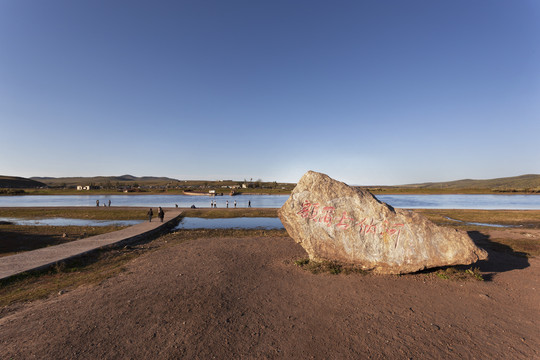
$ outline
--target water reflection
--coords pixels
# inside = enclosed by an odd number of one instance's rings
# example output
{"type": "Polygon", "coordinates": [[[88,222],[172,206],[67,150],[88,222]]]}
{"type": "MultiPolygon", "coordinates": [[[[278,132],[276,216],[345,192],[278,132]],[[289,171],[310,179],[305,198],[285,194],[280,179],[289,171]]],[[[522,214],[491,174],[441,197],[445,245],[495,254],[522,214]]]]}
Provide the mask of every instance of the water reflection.
{"type": "Polygon", "coordinates": [[[470,195],[377,195],[378,199],[395,207],[400,208],[442,209],[474,209],[493,210],[497,209],[506,210],[540,210],[540,195],[470,195]]]}
{"type": "Polygon", "coordinates": [[[146,207],[177,207],[188,208],[194,205],[198,208],[209,208],[212,201],[216,202],[216,208],[226,208],[227,200],[229,204],[229,208],[233,208],[236,200],[236,208],[247,208],[250,201],[253,208],[278,208],[282,206],[288,198],[288,195],[240,195],[232,196],[228,195],[209,197],[211,196],[173,195],[20,195],[16,196],[0,196],[0,207],[43,207],[56,206],[60,207],[65,206],[96,206],[96,200],[99,200],[99,205],[108,204],[110,199],[112,207],[119,206],[146,207]]]}
{"type": "Polygon", "coordinates": [[[186,217],[177,225],[176,230],[181,229],[282,229],[284,228],[278,217],[249,217],[227,218],[210,219],[191,217],[186,217]]]}
{"type": "MultiPolygon", "coordinates": [[[[56,206],[60,207],[71,206],[95,206],[98,199],[101,205],[111,200],[112,206],[152,207],[173,207],[178,206],[184,208],[188,208],[194,205],[198,208],[210,208],[212,200],[216,202],[217,208],[225,208],[228,200],[229,208],[233,208],[236,200],[238,208],[247,208],[250,200],[252,208],[280,208],[290,196],[288,195],[243,195],[231,196],[227,195],[211,197],[207,196],[172,195],[41,195],[21,195],[17,196],[0,196],[0,207],[45,207],[56,206]]],[[[489,210],[493,209],[510,210],[540,210],[540,195],[533,195],[377,195],[378,199],[397,208],[455,209],[484,209],[489,210]]]]}
{"type": "Polygon", "coordinates": [[[505,228],[520,227],[518,226],[509,225],[495,224],[486,223],[474,222],[467,222],[460,220],[455,219],[448,217],[444,217],[447,219],[456,222],[462,223],[468,225],[472,225],[481,226],[492,227],[505,228]]]}
{"type": "Polygon", "coordinates": [[[5,218],[0,218],[0,222],[10,223],[15,225],[30,226],[88,226],[92,227],[109,226],[132,226],[143,222],[143,220],[95,220],[81,219],[59,218],[31,219],[5,218]]]}

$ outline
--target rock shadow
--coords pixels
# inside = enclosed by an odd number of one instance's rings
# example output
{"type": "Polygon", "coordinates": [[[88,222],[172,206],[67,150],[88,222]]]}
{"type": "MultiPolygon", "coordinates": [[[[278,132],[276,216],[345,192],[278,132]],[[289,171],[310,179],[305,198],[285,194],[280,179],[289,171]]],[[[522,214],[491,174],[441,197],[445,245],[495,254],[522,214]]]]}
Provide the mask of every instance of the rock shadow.
{"type": "Polygon", "coordinates": [[[0,231],[0,239],[3,239],[0,243],[0,254],[16,253],[19,252],[35,250],[41,248],[61,244],[75,239],[69,238],[62,238],[62,236],[56,235],[22,233],[14,231],[0,231]]]}
{"type": "Polygon", "coordinates": [[[488,259],[479,261],[473,265],[483,272],[483,276],[485,280],[490,281],[496,274],[504,272],[526,268],[530,266],[526,253],[515,251],[509,246],[490,240],[490,236],[477,231],[467,231],[468,234],[477,246],[482,248],[488,252],[488,259]]]}

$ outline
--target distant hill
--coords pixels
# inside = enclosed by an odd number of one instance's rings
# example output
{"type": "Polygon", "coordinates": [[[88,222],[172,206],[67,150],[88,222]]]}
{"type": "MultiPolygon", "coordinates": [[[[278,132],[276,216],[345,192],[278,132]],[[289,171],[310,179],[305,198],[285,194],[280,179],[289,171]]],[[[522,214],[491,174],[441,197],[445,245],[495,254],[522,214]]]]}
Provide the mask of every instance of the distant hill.
{"type": "Polygon", "coordinates": [[[498,192],[525,191],[540,191],[540,175],[534,174],[528,174],[519,176],[499,178],[484,180],[467,179],[445,182],[432,182],[415,184],[402,185],[398,187],[409,188],[443,190],[459,190],[468,189],[489,190],[498,192]]]}
{"type": "Polygon", "coordinates": [[[161,185],[180,180],[164,177],[152,177],[150,176],[138,177],[130,175],[123,175],[119,176],[107,176],[85,177],[61,177],[57,178],[49,177],[33,177],[30,179],[42,182],[52,187],[57,186],[75,186],[80,185],[84,186],[92,184],[97,185],[104,185],[108,183],[114,184],[119,183],[128,185],[136,183],[140,185],[161,185]]]}
{"type": "Polygon", "coordinates": [[[45,183],[31,179],[19,177],[5,176],[0,176],[0,188],[22,189],[27,188],[35,188],[46,187],[45,183]]]}

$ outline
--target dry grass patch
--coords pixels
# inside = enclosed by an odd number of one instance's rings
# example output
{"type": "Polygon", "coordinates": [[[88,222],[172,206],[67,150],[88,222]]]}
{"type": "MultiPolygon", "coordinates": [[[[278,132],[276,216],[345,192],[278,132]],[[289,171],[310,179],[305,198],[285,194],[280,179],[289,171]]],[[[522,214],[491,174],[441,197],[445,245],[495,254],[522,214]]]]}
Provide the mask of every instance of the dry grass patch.
{"type": "Polygon", "coordinates": [[[454,227],[463,227],[467,226],[466,224],[460,225],[461,224],[446,218],[449,218],[464,222],[471,222],[512,226],[528,228],[536,228],[540,229],[540,210],[488,210],[448,209],[416,209],[412,211],[422,214],[434,222],[440,225],[448,225],[454,227]]]}
{"type": "Polygon", "coordinates": [[[0,217],[32,219],[49,218],[70,218],[96,220],[144,220],[147,218],[146,213],[148,210],[147,208],[111,207],[49,207],[21,208],[13,207],[11,208],[0,208],[0,217]]]}
{"type": "Polygon", "coordinates": [[[188,217],[211,218],[224,218],[247,217],[277,217],[277,209],[273,208],[217,208],[215,209],[188,209],[183,211],[183,216],[188,217]]]}
{"type": "Polygon", "coordinates": [[[142,250],[121,249],[123,250],[102,250],[66,263],[60,263],[47,270],[29,273],[25,273],[6,279],[0,281],[0,307],[5,307],[14,303],[27,302],[47,297],[51,295],[68,291],[81,285],[88,285],[97,284],[108,278],[116,275],[124,270],[125,264],[140,254],[142,250]]]}
{"type": "Polygon", "coordinates": [[[464,269],[459,269],[455,267],[449,267],[444,269],[440,269],[434,272],[437,277],[445,280],[464,281],[470,280],[485,281],[479,269],[478,268],[464,269]]]}
{"type": "Polygon", "coordinates": [[[342,274],[342,273],[347,275],[352,273],[363,274],[367,274],[370,272],[362,269],[358,266],[343,264],[337,261],[330,261],[326,260],[322,261],[313,261],[307,258],[303,258],[294,261],[295,265],[314,274],[327,273],[335,275],[342,274]]]}
{"type": "Polygon", "coordinates": [[[0,225],[0,257],[5,256],[12,255],[19,252],[34,250],[40,248],[56,245],[80,239],[124,229],[126,227],[120,226],[102,226],[96,227],[82,226],[32,226],[10,225],[0,225]]]}

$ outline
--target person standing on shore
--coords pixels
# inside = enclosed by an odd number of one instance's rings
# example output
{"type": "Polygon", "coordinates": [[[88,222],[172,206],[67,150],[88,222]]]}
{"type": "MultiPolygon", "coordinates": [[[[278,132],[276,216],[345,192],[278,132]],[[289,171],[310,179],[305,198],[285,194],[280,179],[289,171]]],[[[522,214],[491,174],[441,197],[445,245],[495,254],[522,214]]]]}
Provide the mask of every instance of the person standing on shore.
{"type": "Polygon", "coordinates": [[[112,206],[111,205],[111,201],[109,198],[108,203],[108,207],[112,206]]]}
{"type": "Polygon", "coordinates": [[[234,202],[234,208],[236,208],[237,204],[236,199],[234,202]]]}
{"type": "Polygon", "coordinates": [[[160,207],[159,206],[158,216],[161,222],[163,222],[164,216],[164,212],[162,208],[160,207]]]}
{"type": "Polygon", "coordinates": [[[251,202],[252,201],[248,200],[248,208],[251,208],[251,202]]]}
{"type": "Polygon", "coordinates": [[[96,206],[99,207],[99,200],[96,200],[96,206]]]}
{"type": "Polygon", "coordinates": [[[153,214],[153,211],[151,207],[148,212],[147,213],[147,214],[149,218],[149,222],[151,222],[153,214]]]}
{"type": "Polygon", "coordinates": [[[229,206],[229,202],[227,199],[226,204],[226,208],[230,207],[229,206]]]}

